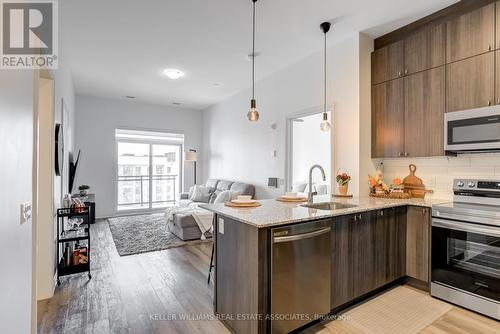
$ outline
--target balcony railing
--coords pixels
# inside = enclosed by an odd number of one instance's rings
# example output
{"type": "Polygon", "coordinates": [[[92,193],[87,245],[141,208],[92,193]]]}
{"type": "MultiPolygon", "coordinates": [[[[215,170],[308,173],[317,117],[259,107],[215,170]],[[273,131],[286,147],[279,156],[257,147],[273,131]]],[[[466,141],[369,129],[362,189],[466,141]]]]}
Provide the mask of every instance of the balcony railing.
{"type": "Polygon", "coordinates": [[[119,209],[129,209],[135,206],[140,208],[149,207],[150,201],[152,206],[162,204],[175,203],[176,199],[176,187],[178,175],[165,174],[151,175],[151,183],[154,191],[154,185],[160,186],[160,183],[166,181],[165,188],[170,182],[171,186],[171,191],[167,194],[166,198],[170,198],[172,199],[161,200],[155,199],[156,194],[152,192],[152,200],[149,199],[149,185],[150,175],[122,176],[118,176],[118,205],[119,209]],[[133,184],[134,195],[133,196],[134,200],[130,201],[124,200],[125,195],[121,195],[119,190],[124,188],[124,182],[131,183],[133,184]],[[140,198],[138,201],[135,195],[137,188],[135,187],[140,187],[140,198]]]}

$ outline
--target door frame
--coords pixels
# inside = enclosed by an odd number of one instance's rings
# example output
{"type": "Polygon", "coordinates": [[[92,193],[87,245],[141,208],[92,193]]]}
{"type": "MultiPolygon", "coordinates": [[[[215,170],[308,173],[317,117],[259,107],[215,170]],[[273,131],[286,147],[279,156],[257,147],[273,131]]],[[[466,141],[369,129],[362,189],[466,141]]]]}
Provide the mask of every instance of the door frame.
{"type": "MultiPolygon", "coordinates": [[[[292,179],[293,175],[293,123],[295,119],[323,113],[323,107],[319,106],[298,111],[298,112],[288,114],[286,118],[286,143],[285,166],[285,191],[292,191],[293,181],[292,179]]],[[[333,121],[334,113],[333,111],[329,111],[329,119],[331,124],[330,133],[330,151],[331,156],[330,161],[330,170],[332,174],[330,177],[331,188],[333,184],[334,154],[333,152],[335,124],[333,121]]],[[[318,131],[321,131],[318,125],[318,131]]]]}

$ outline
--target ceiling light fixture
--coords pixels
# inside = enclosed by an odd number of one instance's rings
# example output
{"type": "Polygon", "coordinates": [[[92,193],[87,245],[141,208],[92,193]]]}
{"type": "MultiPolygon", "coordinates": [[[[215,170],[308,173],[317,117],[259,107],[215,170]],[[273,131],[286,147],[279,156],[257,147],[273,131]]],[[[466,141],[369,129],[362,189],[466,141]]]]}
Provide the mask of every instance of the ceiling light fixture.
{"type": "Polygon", "coordinates": [[[331,25],[329,22],[323,22],[320,26],[320,27],[324,34],[324,101],[323,120],[320,124],[320,129],[323,131],[327,131],[329,130],[331,126],[328,120],[327,99],[327,34],[330,29],[331,25]]]}
{"type": "Polygon", "coordinates": [[[163,72],[167,77],[173,80],[176,80],[184,76],[184,74],[182,71],[175,69],[165,69],[163,72]]]}
{"type": "Polygon", "coordinates": [[[253,3],[253,16],[252,39],[252,51],[251,55],[252,65],[252,91],[251,108],[247,115],[248,119],[252,122],[256,122],[259,118],[259,114],[256,108],[255,91],[255,55],[256,57],[255,48],[255,32],[256,10],[256,4],[257,0],[251,0],[253,3]]]}

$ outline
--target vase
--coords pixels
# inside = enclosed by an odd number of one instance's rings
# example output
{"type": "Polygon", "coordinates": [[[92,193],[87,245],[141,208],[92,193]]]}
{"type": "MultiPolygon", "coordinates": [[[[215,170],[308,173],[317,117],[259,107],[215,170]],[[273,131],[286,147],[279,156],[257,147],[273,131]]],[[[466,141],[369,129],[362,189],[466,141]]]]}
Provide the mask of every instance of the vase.
{"type": "Polygon", "coordinates": [[[340,195],[344,195],[344,196],[348,194],[348,183],[344,185],[340,185],[339,184],[338,189],[340,195]]]}

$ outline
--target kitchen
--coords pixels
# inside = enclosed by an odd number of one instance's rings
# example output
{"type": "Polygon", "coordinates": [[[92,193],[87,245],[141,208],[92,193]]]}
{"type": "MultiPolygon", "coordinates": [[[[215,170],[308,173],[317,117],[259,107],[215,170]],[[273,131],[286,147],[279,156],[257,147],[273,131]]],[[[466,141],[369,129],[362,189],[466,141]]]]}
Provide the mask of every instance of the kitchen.
{"type": "Polygon", "coordinates": [[[239,321],[236,317],[223,322],[236,333],[284,333],[310,325],[310,319],[278,320],[268,321],[266,315],[288,313],[324,315],[335,314],[399,284],[414,286],[436,297],[496,319],[500,318],[497,258],[499,244],[498,227],[498,182],[493,182],[499,159],[494,155],[469,156],[473,153],[499,150],[500,101],[498,56],[500,29],[500,6],[493,1],[467,1],[436,13],[375,40],[375,50],[372,55],[371,157],[374,164],[383,163],[387,176],[402,176],[399,165],[407,166],[413,162],[426,162],[425,181],[437,170],[450,163],[448,156],[473,160],[492,160],[492,175],[476,175],[465,170],[463,175],[447,175],[446,188],[454,197],[431,195],[424,199],[385,199],[371,198],[335,199],[317,196],[312,204],[303,205],[262,199],[260,208],[236,209],[219,204],[204,207],[215,212],[215,278],[214,310],[216,314],[251,314],[260,316],[239,321]],[[490,255],[490,261],[479,265],[470,261],[478,251],[481,256],[490,255]],[[442,163],[433,167],[429,161],[442,163]]]}

